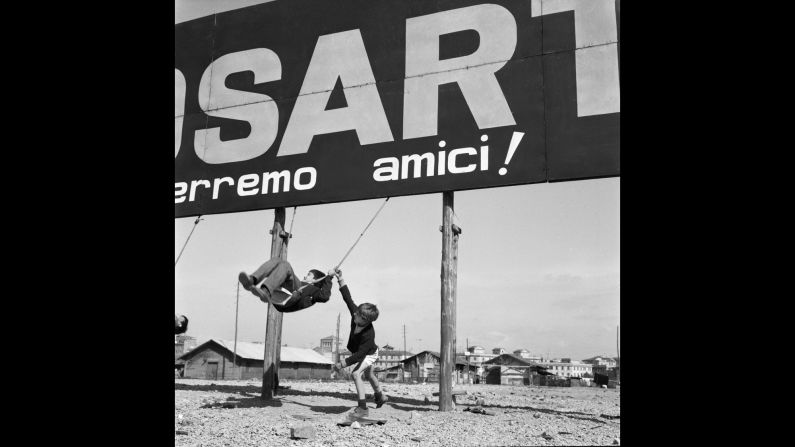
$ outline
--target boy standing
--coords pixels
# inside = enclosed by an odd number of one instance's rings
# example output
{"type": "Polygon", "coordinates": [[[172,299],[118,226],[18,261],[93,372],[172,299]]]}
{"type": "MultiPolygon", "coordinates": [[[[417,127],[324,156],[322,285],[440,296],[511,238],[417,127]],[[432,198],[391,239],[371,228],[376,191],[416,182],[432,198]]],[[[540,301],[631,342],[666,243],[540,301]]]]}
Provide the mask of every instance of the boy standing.
{"type": "Polygon", "coordinates": [[[358,396],[358,405],[348,414],[348,418],[354,420],[369,417],[369,411],[366,404],[366,397],[362,377],[363,373],[373,388],[376,408],[380,408],[388,399],[383,393],[373,370],[373,364],[378,358],[378,348],[375,342],[375,332],[372,323],[379,317],[379,312],[376,306],[370,303],[364,303],[358,306],[355,305],[340,270],[335,270],[332,275],[337,276],[340,291],[352,317],[350,334],[348,338],[347,349],[354,354],[334,365],[334,370],[337,371],[355,364],[352,373],[358,396]]]}
{"type": "Polygon", "coordinates": [[[298,280],[289,262],[283,260],[279,258],[272,258],[263,264],[250,276],[244,272],[239,272],[239,281],[244,288],[259,297],[261,301],[273,304],[277,310],[284,313],[293,312],[307,308],[318,302],[326,303],[329,299],[331,290],[331,276],[325,275],[319,270],[313,269],[308,272],[302,281],[298,280]],[[281,301],[278,292],[282,287],[292,293],[281,301]],[[257,286],[258,282],[262,282],[261,286],[257,286]]]}

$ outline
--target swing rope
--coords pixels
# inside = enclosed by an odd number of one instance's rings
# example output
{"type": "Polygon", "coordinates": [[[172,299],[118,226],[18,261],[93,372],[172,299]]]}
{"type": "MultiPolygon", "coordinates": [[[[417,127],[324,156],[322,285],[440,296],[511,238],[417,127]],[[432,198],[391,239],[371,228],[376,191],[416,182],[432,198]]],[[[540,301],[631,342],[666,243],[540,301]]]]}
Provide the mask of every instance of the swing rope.
{"type": "Polygon", "coordinates": [[[369,227],[389,200],[388,196],[381,206],[364,229],[357,239],[342,259],[335,268],[337,271],[339,268],[357,244],[364,234],[369,227]]]}
{"type": "Polygon", "coordinates": [[[186,247],[199,221],[203,220],[200,214],[196,219],[193,227],[175,262],[175,266],[176,266],[186,247]]]}
{"type": "Polygon", "coordinates": [[[293,213],[290,226],[288,233],[290,235],[287,237],[291,237],[292,235],[292,230],[295,218],[296,210],[297,210],[297,206],[295,206],[293,210],[293,213]]]}

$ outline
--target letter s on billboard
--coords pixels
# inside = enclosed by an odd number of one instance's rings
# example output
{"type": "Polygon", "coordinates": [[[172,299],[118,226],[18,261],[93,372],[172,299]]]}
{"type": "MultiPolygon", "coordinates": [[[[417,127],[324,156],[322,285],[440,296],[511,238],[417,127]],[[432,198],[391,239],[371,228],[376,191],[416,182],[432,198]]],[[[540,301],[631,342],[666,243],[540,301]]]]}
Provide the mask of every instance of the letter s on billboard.
{"type": "Polygon", "coordinates": [[[175,25],[175,217],[534,183],[618,176],[620,115],[618,0],[523,0],[483,2],[461,0],[380,2],[366,0],[278,0],[175,25]]]}

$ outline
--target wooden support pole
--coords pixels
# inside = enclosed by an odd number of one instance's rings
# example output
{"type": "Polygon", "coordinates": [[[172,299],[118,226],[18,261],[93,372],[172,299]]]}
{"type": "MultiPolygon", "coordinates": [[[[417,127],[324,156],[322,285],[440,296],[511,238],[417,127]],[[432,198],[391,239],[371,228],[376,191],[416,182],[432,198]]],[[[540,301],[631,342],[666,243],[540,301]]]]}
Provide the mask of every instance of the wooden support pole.
{"type": "MultiPolygon", "coordinates": [[[[261,397],[265,400],[272,400],[278,385],[278,370],[280,362],[281,332],[283,314],[275,309],[273,305],[269,303],[268,308],[265,342],[263,372],[263,379],[261,397]]],[[[271,258],[276,257],[286,260],[289,235],[283,230],[285,222],[285,208],[279,207],[274,210],[274,224],[270,232],[272,236],[271,258]]]]}
{"type": "Polygon", "coordinates": [[[453,409],[452,394],[452,378],[455,365],[456,313],[457,241],[460,230],[452,224],[454,204],[454,191],[443,192],[442,252],[441,279],[441,337],[439,387],[439,411],[449,411],[453,409]]]}

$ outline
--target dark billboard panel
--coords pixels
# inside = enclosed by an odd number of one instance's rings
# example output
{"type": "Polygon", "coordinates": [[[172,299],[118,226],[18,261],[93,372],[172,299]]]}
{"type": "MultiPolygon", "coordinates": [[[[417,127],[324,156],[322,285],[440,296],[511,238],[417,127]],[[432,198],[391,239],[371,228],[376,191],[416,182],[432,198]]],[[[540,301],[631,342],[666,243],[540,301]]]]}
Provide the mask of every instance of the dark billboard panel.
{"type": "Polygon", "coordinates": [[[615,0],[447,1],[278,0],[175,25],[175,217],[179,217],[396,196],[619,175],[619,98],[617,18],[615,0]]]}

